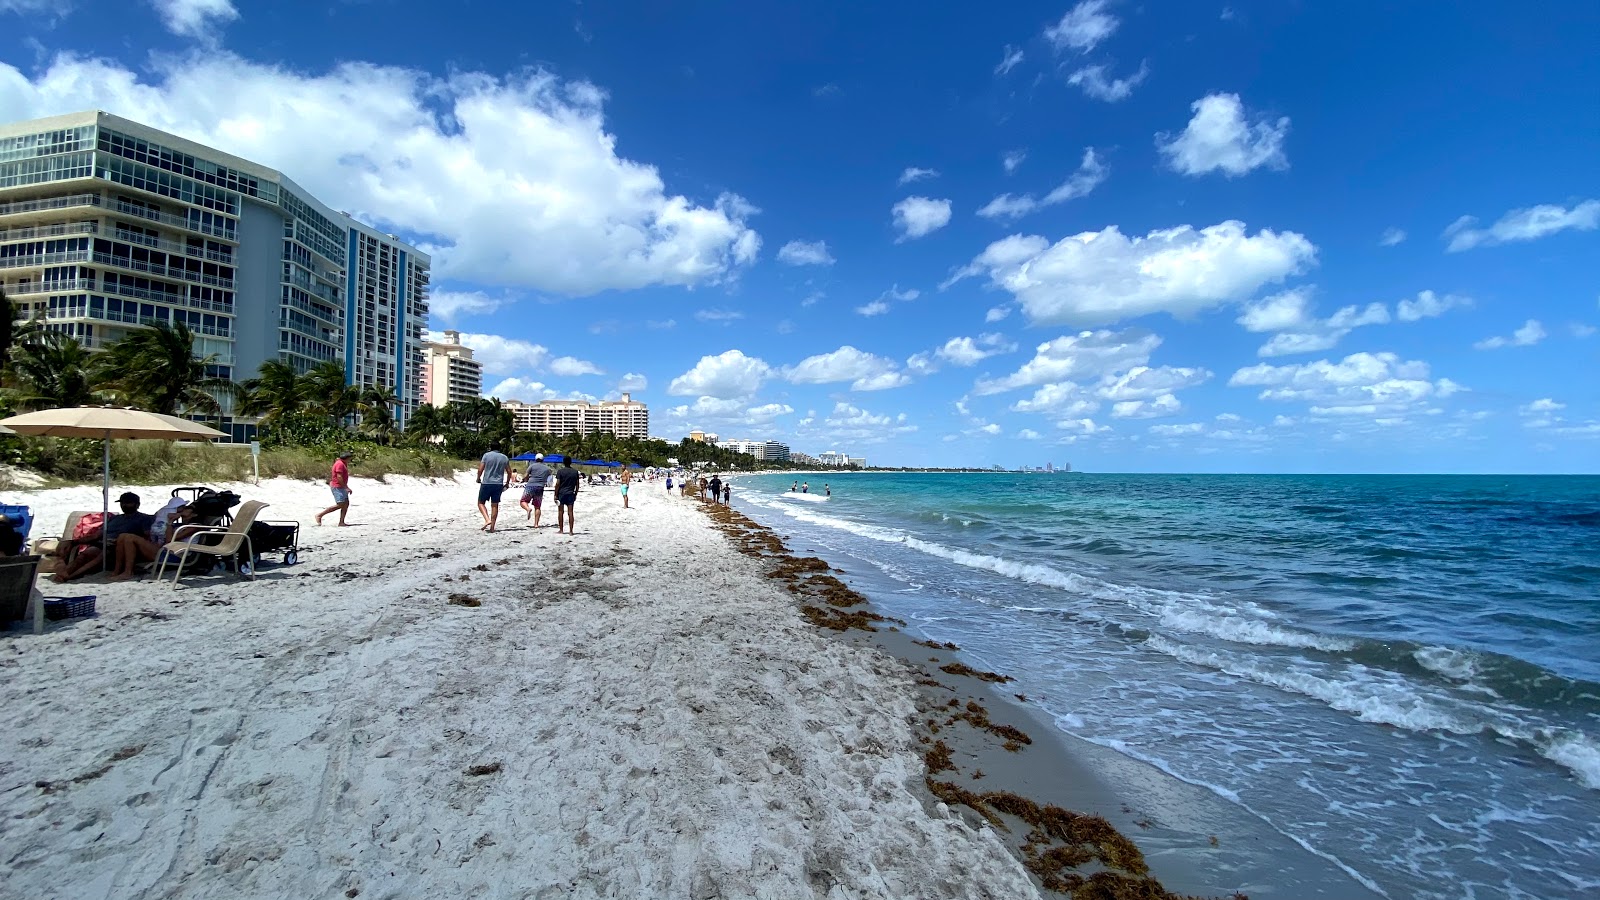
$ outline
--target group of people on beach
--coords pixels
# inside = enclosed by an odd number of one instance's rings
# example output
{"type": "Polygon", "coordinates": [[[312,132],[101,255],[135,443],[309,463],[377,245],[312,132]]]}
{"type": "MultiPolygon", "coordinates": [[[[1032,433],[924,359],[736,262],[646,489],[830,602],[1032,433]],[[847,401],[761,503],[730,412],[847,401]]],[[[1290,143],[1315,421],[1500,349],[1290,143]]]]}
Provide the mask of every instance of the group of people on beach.
{"type": "Polygon", "coordinates": [[[135,578],[141,566],[157,561],[165,544],[183,539],[183,526],[194,523],[198,513],[193,505],[179,497],[174,497],[154,514],[141,512],[142,498],[129,490],[116,499],[120,512],[106,516],[96,512],[79,519],[73,533],[61,540],[53,551],[56,569],[52,579],[58,583],[66,583],[96,572],[109,571],[111,581],[121,581],[135,578]]]}

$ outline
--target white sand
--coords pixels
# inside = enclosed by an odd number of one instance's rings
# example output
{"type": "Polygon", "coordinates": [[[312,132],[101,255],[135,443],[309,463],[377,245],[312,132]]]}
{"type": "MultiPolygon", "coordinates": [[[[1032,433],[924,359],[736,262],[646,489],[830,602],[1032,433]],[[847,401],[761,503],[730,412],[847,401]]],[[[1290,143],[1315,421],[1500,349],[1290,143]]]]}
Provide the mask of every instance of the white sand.
{"type": "MultiPolygon", "coordinates": [[[[356,480],[351,528],[312,527],[311,516],[328,502],[325,486],[284,481],[233,489],[272,504],[265,516],[305,520],[300,565],[264,568],[254,584],[214,575],[171,589],[151,583],[44,585],[47,595],[98,594],[100,617],[56,625],[40,638],[17,625],[0,642],[0,896],[37,898],[364,897],[448,898],[639,897],[1034,897],[1038,892],[996,837],[925,799],[909,677],[895,659],[819,635],[751,560],[732,552],[690,500],[667,497],[661,485],[636,485],[633,510],[623,511],[614,487],[581,495],[577,538],[529,528],[508,504],[506,532],[480,535],[470,476],[461,483],[356,480]],[[456,590],[484,600],[477,610],[445,604],[456,590]],[[492,764],[499,772],[469,777],[468,767],[492,764]]],[[[35,536],[59,527],[69,509],[99,507],[98,488],[7,494],[36,508],[35,536]]],[[[141,488],[148,509],[168,492],[141,488]]]]}

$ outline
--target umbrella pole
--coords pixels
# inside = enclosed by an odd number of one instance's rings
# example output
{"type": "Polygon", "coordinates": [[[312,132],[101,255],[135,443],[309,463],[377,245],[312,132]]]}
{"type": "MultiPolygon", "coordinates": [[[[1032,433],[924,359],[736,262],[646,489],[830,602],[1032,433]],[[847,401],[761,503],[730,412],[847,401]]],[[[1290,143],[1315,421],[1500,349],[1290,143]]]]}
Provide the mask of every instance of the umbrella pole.
{"type": "Polygon", "coordinates": [[[103,492],[102,545],[102,563],[103,569],[109,567],[108,550],[108,541],[106,531],[109,515],[110,464],[109,443],[109,434],[103,441],[103,492]]]}

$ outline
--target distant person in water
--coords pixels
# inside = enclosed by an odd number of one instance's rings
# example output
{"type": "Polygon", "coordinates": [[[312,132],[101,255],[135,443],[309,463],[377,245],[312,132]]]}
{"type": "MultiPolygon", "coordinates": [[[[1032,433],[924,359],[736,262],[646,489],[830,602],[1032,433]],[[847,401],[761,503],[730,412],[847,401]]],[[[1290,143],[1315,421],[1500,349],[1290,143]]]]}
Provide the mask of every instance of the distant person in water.
{"type": "Polygon", "coordinates": [[[825,492],[825,496],[831,497],[831,488],[826,482],[824,486],[825,492]]]}
{"type": "Polygon", "coordinates": [[[807,482],[801,485],[801,493],[809,493],[809,483],[807,482]]]}
{"type": "Polygon", "coordinates": [[[794,482],[791,487],[790,492],[797,492],[799,487],[799,482],[794,482]]]}

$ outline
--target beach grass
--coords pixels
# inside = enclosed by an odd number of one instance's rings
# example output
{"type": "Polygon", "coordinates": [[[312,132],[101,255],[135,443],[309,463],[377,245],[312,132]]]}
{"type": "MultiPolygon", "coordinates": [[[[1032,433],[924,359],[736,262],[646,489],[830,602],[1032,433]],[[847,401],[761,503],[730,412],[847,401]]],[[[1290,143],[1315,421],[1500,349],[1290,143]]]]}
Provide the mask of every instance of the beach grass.
{"type": "MultiPolygon", "coordinates": [[[[114,441],[111,446],[112,481],[119,485],[190,484],[204,485],[249,481],[254,475],[250,451],[245,446],[136,440],[114,441]]],[[[50,438],[29,438],[36,469],[46,473],[40,486],[59,487],[99,482],[102,476],[102,449],[100,441],[50,438]]],[[[469,464],[443,454],[416,449],[365,445],[357,448],[351,466],[353,474],[382,481],[391,475],[446,479],[469,464]]],[[[272,447],[261,450],[259,469],[260,478],[282,477],[299,480],[326,481],[336,450],[326,448],[272,447]]]]}

